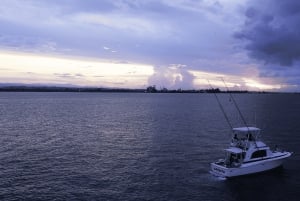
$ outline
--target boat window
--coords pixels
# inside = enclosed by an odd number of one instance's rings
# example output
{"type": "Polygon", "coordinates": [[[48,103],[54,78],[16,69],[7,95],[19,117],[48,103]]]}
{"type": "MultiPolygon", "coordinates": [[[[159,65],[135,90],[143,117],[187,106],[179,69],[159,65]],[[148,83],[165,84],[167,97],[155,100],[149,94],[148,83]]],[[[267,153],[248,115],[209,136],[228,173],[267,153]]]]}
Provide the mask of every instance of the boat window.
{"type": "Polygon", "coordinates": [[[266,155],[266,150],[259,150],[257,151],[256,151],[252,154],[251,159],[254,158],[259,158],[267,156],[266,155]]]}

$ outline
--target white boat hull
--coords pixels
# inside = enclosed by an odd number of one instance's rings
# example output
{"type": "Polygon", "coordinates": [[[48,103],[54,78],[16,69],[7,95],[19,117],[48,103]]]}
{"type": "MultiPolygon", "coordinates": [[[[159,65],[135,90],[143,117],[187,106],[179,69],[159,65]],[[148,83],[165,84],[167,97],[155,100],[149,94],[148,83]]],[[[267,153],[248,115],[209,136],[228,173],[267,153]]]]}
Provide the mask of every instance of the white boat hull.
{"type": "Polygon", "coordinates": [[[284,152],[281,156],[271,158],[262,160],[245,163],[242,164],[238,167],[227,167],[223,165],[219,165],[218,163],[211,163],[211,173],[217,176],[226,177],[232,177],[244,175],[257,173],[273,169],[278,167],[282,165],[283,161],[290,156],[291,156],[292,153],[288,152],[284,152]]]}

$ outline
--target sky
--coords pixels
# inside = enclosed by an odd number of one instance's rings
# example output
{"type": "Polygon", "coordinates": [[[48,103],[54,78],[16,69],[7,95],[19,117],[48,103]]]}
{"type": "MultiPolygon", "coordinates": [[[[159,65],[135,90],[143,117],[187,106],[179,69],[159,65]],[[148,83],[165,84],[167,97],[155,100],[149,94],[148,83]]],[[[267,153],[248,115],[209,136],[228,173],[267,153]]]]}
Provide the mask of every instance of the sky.
{"type": "Polygon", "coordinates": [[[300,30],[300,2],[296,0],[277,1],[273,0],[113,0],[2,0],[0,6],[0,84],[16,83],[64,86],[82,86],[124,88],[145,88],[150,85],[154,85],[158,88],[180,89],[190,89],[209,88],[208,81],[215,87],[224,87],[221,77],[225,80],[229,88],[239,90],[280,91],[300,92],[300,30]]]}

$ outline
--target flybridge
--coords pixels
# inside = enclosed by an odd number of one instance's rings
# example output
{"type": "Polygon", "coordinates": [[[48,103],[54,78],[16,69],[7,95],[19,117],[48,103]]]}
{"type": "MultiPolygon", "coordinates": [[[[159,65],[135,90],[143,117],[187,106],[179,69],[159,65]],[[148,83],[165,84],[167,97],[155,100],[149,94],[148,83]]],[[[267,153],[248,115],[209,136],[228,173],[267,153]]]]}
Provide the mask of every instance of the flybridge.
{"type": "Polygon", "coordinates": [[[261,129],[260,129],[256,127],[237,127],[239,128],[234,128],[232,129],[233,133],[234,134],[238,134],[242,135],[251,134],[255,136],[258,136],[260,133],[261,129]]]}

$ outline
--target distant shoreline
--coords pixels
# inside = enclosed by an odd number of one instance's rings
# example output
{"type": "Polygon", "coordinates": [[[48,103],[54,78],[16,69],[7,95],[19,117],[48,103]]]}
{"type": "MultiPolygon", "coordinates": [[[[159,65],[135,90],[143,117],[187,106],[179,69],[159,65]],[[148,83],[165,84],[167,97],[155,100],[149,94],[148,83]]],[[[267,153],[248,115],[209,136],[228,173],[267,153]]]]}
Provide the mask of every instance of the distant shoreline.
{"type": "Polygon", "coordinates": [[[278,93],[280,92],[276,92],[254,91],[222,91],[218,88],[210,89],[195,89],[185,90],[181,89],[173,90],[169,90],[165,88],[159,90],[154,87],[156,86],[152,86],[145,88],[147,89],[138,89],[116,88],[108,88],[86,87],[68,87],[48,86],[0,86],[0,92],[90,92],[99,93],[108,92],[127,93],[131,92],[132,93],[278,93]]]}
{"type": "Polygon", "coordinates": [[[4,87],[0,87],[0,92],[138,92],[140,93],[145,92],[145,89],[125,89],[119,88],[121,89],[100,88],[96,88],[78,87],[69,87],[41,86],[6,86],[4,87]]]}

